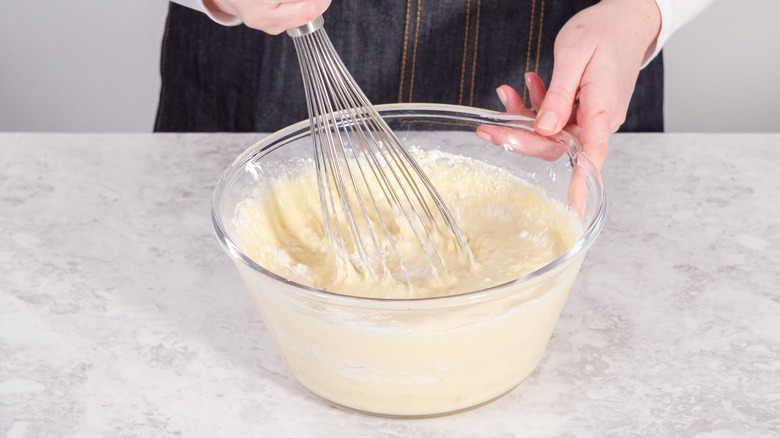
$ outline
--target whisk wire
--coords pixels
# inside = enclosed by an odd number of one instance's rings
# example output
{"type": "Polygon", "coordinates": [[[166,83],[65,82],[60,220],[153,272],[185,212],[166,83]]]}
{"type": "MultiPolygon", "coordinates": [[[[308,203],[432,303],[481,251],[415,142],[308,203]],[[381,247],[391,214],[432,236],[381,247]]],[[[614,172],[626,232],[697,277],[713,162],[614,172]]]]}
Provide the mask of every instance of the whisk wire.
{"type": "MultiPolygon", "coordinates": [[[[419,188],[400,155],[388,153],[388,148],[403,149],[398,139],[388,134],[390,129],[372,107],[368,99],[351,78],[346,68],[338,58],[325,58],[326,70],[333,72],[331,96],[344,116],[342,122],[352,135],[345,136],[350,144],[349,150],[353,151],[360,150],[365,160],[356,159],[355,162],[368,195],[380,221],[388,241],[402,265],[402,270],[408,270],[381,211],[364,168],[367,164],[379,187],[387,199],[392,199],[395,205],[402,205],[403,200],[398,196],[398,191],[402,193],[407,205],[413,210],[414,216],[405,208],[398,209],[406,220],[415,239],[428,258],[436,257],[440,263],[444,263],[443,257],[436,246],[425,242],[433,242],[433,235],[423,221],[417,206],[422,206],[429,219],[429,225],[433,225],[433,217],[419,188]],[[389,178],[387,172],[382,170],[389,170],[395,180],[389,178]],[[426,233],[425,237],[420,234],[420,228],[426,233]],[[414,196],[409,194],[410,188],[414,196]]],[[[361,202],[361,211],[365,215],[365,205],[361,202]]]]}
{"type": "MultiPolygon", "coordinates": [[[[369,100],[352,79],[339,57],[323,57],[327,71],[333,72],[331,96],[343,113],[348,113],[344,118],[345,124],[354,135],[347,137],[351,144],[351,150],[356,150],[355,145],[363,151],[373,174],[386,199],[392,199],[396,205],[401,205],[404,200],[414,214],[403,208],[399,209],[409,224],[417,242],[429,258],[436,257],[443,265],[444,259],[436,245],[425,243],[433,241],[434,237],[431,232],[431,226],[435,225],[435,219],[409,167],[415,161],[371,105],[369,100]],[[383,170],[389,170],[393,177],[395,185],[383,170]],[[424,212],[428,220],[427,227],[420,210],[424,212]],[[420,228],[425,232],[426,236],[419,235],[420,228]],[[397,195],[398,190],[403,194],[403,199],[397,195]],[[415,226],[417,222],[423,226],[415,226]],[[388,190],[392,187],[397,190],[388,190]]],[[[336,53],[323,31],[322,38],[316,38],[323,43],[323,49],[333,50],[326,53],[336,53]]],[[[376,212],[381,214],[381,210],[371,190],[366,190],[370,197],[376,212]]],[[[379,214],[384,226],[385,232],[396,252],[395,241],[384,223],[383,215],[379,214]]],[[[361,160],[356,160],[363,180],[370,189],[361,160]]],[[[418,179],[425,179],[424,174],[421,169],[417,168],[418,179]]]]}
{"type": "Polygon", "coordinates": [[[438,266],[445,266],[445,260],[437,245],[433,230],[443,231],[455,241],[457,248],[471,259],[471,253],[443,200],[414,158],[395,135],[356,83],[336,52],[322,26],[321,17],[308,25],[287,31],[293,38],[302,73],[315,155],[315,164],[326,235],[341,257],[369,275],[388,274],[388,250],[381,243],[389,245],[389,250],[395,257],[401,272],[409,278],[411,269],[402,253],[401,249],[393,230],[408,230],[427,259],[431,273],[435,273],[438,266]],[[392,210],[388,213],[383,202],[387,202],[392,210]],[[350,253],[350,247],[356,252],[354,259],[350,253]],[[342,221],[348,232],[343,232],[342,221]]]}
{"type": "MultiPolygon", "coordinates": [[[[316,48],[310,48],[306,50],[298,50],[299,57],[303,57],[301,64],[305,76],[315,79],[304,82],[314,144],[315,156],[320,157],[320,165],[317,167],[319,186],[329,188],[319,192],[323,209],[324,220],[331,242],[335,244],[341,256],[337,256],[337,260],[350,260],[347,245],[341,232],[340,216],[338,212],[337,201],[342,204],[341,209],[345,211],[350,208],[349,203],[349,198],[345,196],[335,196],[330,188],[332,183],[336,188],[336,194],[346,192],[346,185],[343,180],[343,173],[337,170],[340,159],[336,148],[337,142],[333,137],[339,133],[332,130],[328,127],[336,123],[333,109],[329,100],[325,98],[328,94],[326,78],[320,71],[314,68],[320,60],[316,59],[322,52],[316,48]]],[[[355,242],[355,248],[361,259],[368,257],[360,236],[357,232],[357,224],[353,215],[344,215],[344,220],[355,242]]],[[[296,44],[316,42],[308,39],[295,39],[296,44]]]]}
{"type": "MultiPolygon", "coordinates": [[[[348,102],[343,91],[345,85],[338,75],[326,74],[334,68],[332,60],[323,54],[332,52],[329,41],[320,34],[316,33],[310,38],[300,38],[302,44],[311,43],[303,52],[308,53],[308,58],[304,57],[307,66],[305,75],[312,79],[312,90],[307,94],[312,130],[325,136],[327,141],[315,144],[316,154],[325,156],[324,175],[320,176],[321,186],[327,188],[319,193],[330,199],[330,208],[326,220],[333,223],[327,228],[339,230],[339,216],[330,182],[326,181],[329,174],[336,192],[335,197],[341,201],[343,213],[354,211],[352,203],[356,204],[364,223],[375,252],[380,258],[378,265],[385,268],[387,264],[375,232],[371,231],[372,223],[363,200],[359,195],[360,191],[352,162],[361,167],[361,161],[349,156],[348,151],[355,148],[344,146],[345,137],[340,134],[337,127],[344,124],[345,115],[342,110],[336,109],[355,105],[355,102],[348,102]],[[311,67],[316,65],[327,66],[326,72],[311,67]],[[338,97],[343,102],[333,102],[325,96],[338,97]]],[[[344,214],[358,257],[361,262],[359,267],[372,273],[375,264],[371,263],[366,248],[360,228],[352,214],[344,214]]],[[[340,233],[336,232],[341,249],[347,256],[344,260],[350,260],[343,237],[340,233]]],[[[378,216],[388,236],[389,232],[382,216],[378,216]]],[[[401,257],[397,249],[391,240],[396,257],[401,257]]],[[[363,177],[365,182],[365,175],[362,169],[358,169],[363,177]]],[[[375,208],[377,208],[376,200],[371,196],[375,208]]],[[[351,140],[351,136],[346,136],[347,141],[351,140]]]]}
{"type": "MultiPolygon", "coordinates": [[[[372,142],[367,139],[367,135],[374,134],[364,128],[366,122],[365,109],[368,104],[367,100],[355,99],[357,95],[354,84],[344,79],[345,68],[332,59],[328,59],[328,67],[334,69],[340,74],[333,74],[333,87],[331,95],[340,110],[340,118],[339,123],[348,134],[343,136],[341,145],[345,152],[351,151],[353,160],[346,160],[344,164],[350,177],[354,181],[360,180],[363,184],[362,192],[356,185],[353,194],[357,199],[361,214],[365,219],[366,227],[373,238],[380,230],[385,235],[393,253],[404,271],[408,269],[406,265],[396,242],[392,235],[390,226],[371,187],[370,176],[371,174],[387,200],[392,192],[387,190],[387,181],[382,181],[380,169],[384,166],[370,146],[372,142]],[[374,212],[379,224],[379,230],[372,230],[374,227],[369,210],[374,212]],[[370,205],[373,209],[367,207],[360,194],[367,195],[370,205]],[[357,178],[350,163],[354,163],[354,167],[361,178],[357,178]],[[358,154],[354,151],[363,151],[363,154],[358,154]],[[345,141],[348,145],[344,146],[345,141]]],[[[380,259],[381,264],[386,270],[387,264],[387,258],[381,246],[374,240],[376,252],[380,259]]]]}

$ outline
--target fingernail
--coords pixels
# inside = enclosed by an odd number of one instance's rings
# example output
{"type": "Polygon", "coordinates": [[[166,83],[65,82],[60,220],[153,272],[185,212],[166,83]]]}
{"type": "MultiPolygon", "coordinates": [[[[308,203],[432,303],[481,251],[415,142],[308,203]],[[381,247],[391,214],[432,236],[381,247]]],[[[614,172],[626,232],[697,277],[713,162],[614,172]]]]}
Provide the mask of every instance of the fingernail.
{"type": "Polygon", "coordinates": [[[530,72],[526,72],[524,75],[525,81],[528,86],[532,85],[531,84],[531,79],[530,72]]]}
{"type": "Polygon", "coordinates": [[[499,99],[504,106],[506,106],[506,102],[507,98],[506,94],[503,89],[499,88],[497,88],[496,91],[496,93],[499,99]]]}
{"type": "Polygon", "coordinates": [[[545,111],[538,115],[536,119],[536,127],[545,130],[554,130],[558,122],[558,118],[556,113],[549,111],[545,111]]]}
{"type": "Polygon", "coordinates": [[[477,131],[476,133],[477,137],[481,139],[493,143],[492,138],[490,135],[483,131],[477,131]]]}

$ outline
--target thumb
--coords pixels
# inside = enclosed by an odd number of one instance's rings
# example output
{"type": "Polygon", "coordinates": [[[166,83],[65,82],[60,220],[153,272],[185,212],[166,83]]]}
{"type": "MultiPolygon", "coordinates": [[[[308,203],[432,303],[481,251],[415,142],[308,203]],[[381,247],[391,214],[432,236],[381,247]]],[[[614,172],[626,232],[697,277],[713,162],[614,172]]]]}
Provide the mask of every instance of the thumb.
{"type": "Polygon", "coordinates": [[[554,76],[546,95],[540,106],[535,122],[535,128],[538,133],[544,135],[552,135],[558,133],[568,122],[571,116],[579,83],[579,81],[566,81],[570,83],[563,83],[554,76]]]}
{"type": "Polygon", "coordinates": [[[558,133],[569,122],[581,80],[589,59],[581,54],[573,56],[557,56],[554,63],[550,85],[538,110],[538,114],[535,121],[535,130],[542,135],[552,135],[558,133]]]}

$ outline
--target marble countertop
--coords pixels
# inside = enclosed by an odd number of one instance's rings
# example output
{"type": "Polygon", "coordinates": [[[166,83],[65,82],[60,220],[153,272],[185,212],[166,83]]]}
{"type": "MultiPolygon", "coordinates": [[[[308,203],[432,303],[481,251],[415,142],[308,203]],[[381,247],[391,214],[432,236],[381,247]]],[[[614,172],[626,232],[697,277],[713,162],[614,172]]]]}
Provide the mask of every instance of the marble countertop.
{"type": "Polygon", "coordinates": [[[385,419],[341,410],[310,394],[288,373],[235,269],[213,236],[209,209],[213,187],[228,162],[261,136],[245,134],[1,134],[0,139],[0,437],[94,436],[183,437],[371,436],[470,437],[550,436],[759,437],[780,435],[780,148],[780,134],[618,134],[613,137],[604,175],[609,201],[606,227],[588,255],[540,365],[519,387],[491,404],[456,415],[420,420],[385,419]]]}

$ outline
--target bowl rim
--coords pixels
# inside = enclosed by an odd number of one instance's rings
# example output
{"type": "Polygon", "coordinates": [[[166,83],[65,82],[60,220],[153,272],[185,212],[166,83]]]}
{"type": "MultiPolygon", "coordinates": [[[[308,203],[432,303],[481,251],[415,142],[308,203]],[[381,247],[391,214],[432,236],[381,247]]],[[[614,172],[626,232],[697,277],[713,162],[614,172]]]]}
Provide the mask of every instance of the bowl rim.
{"type": "MultiPolygon", "coordinates": [[[[561,255],[541,268],[510,281],[477,290],[452,295],[418,298],[384,298],[349,295],[324,290],[305,285],[283,277],[263,267],[244,254],[226,232],[219,213],[222,206],[220,194],[224,192],[233,177],[249,160],[279,147],[278,143],[285,142],[309,135],[309,120],[302,120],[263,137],[248,147],[223,171],[213,191],[211,206],[212,225],[217,239],[232,258],[239,260],[253,270],[282,283],[294,287],[291,292],[305,298],[318,298],[322,300],[335,302],[352,307],[400,305],[404,307],[412,303],[416,306],[429,304],[443,307],[477,301],[487,301],[501,297],[508,286],[519,284],[533,284],[535,280],[545,277],[561,268],[591,246],[603,228],[606,216],[606,194],[599,170],[581,148],[578,140],[563,130],[561,143],[567,143],[570,147],[569,157],[572,165],[587,166],[586,173],[594,178],[600,191],[599,204],[593,218],[583,231],[581,236],[561,255]]],[[[533,126],[533,118],[471,107],[446,104],[414,103],[375,104],[375,109],[382,115],[427,117],[434,116],[440,117],[447,114],[454,118],[480,118],[499,123],[519,123],[525,126],[533,126]]]]}

